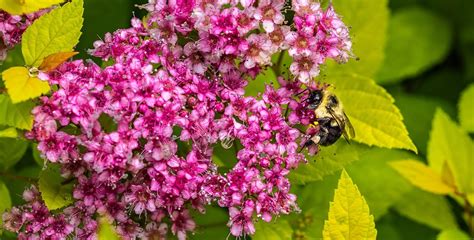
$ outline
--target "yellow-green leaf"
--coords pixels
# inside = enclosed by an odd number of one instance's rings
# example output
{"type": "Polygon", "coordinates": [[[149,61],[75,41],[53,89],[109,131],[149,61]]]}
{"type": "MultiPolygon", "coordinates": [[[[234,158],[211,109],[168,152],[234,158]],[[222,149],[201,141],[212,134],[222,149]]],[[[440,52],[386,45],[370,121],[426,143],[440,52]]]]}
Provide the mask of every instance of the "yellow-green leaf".
{"type": "Polygon", "coordinates": [[[377,85],[372,79],[354,74],[342,74],[332,76],[325,81],[334,85],[334,92],[341,100],[344,106],[345,111],[353,125],[356,133],[355,141],[371,145],[388,148],[397,148],[410,150],[417,152],[416,147],[408,135],[408,132],[403,122],[403,118],[399,110],[394,104],[394,100],[390,94],[383,88],[377,85]]]}
{"type": "Polygon", "coordinates": [[[38,183],[42,198],[49,210],[53,210],[61,208],[66,206],[72,203],[72,193],[73,183],[65,183],[65,179],[61,175],[59,166],[53,165],[48,165],[48,167],[40,173],[39,182],[38,183]]]}
{"type": "Polygon", "coordinates": [[[35,21],[24,33],[22,39],[22,52],[27,65],[36,67],[40,65],[45,57],[58,52],[71,52],[79,40],[81,34],[81,30],[83,22],[83,0],[73,0],[72,2],[68,3],[61,7],[54,10],[35,21]]]}
{"type": "Polygon", "coordinates": [[[13,67],[8,69],[2,73],[2,77],[4,81],[9,95],[13,103],[18,103],[26,100],[35,98],[50,91],[50,87],[48,82],[40,80],[36,77],[31,76],[28,69],[24,67],[13,67]]]}
{"type": "Polygon", "coordinates": [[[352,59],[346,64],[337,65],[331,63],[328,68],[328,74],[330,75],[343,72],[348,73],[354,73],[365,76],[372,77],[376,74],[384,59],[384,53],[389,15],[388,0],[333,0],[332,2],[336,11],[342,18],[345,24],[350,27],[350,34],[352,38],[353,46],[353,51],[358,60],[352,59]]]}
{"type": "Polygon", "coordinates": [[[100,225],[99,225],[97,234],[98,236],[98,240],[119,240],[121,239],[116,232],[114,227],[111,225],[106,217],[104,217],[100,219],[100,225]]]}
{"type": "Polygon", "coordinates": [[[460,99],[459,104],[459,118],[461,126],[467,131],[473,133],[474,131],[474,84],[470,84],[463,92],[460,99]]]}
{"type": "Polygon", "coordinates": [[[29,101],[24,102],[16,104],[13,104],[11,100],[8,96],[4,94],[0,94],[0,124],[18,128],[19,129],[27,130],[31,130],[33,123],[33,118],[31,112],[34,106],[33,102],[29,101]]]}
{"type": "Polygon", "coordinates": [[[64,0],[0,0],[0,9],[2,9],[10,13],[10,14],[17,15],[26,14],[34,12],[44,8],[48,8],[52,6],[53,5],[58,4],[64,2],[64,0]]]}
{"type": "Polygon", "coordinates": [[[252,240],[283,240],[292,239],[293,231],[291,226],[288,221],[281,219],[276,219],[273,221],[268,223],[260,220],[255,224],[256,231],[254,236],[252,236],[252,240]]]}
{"type": "Polygon", "coordinates": [[[18,133],[16,129],[17,128],[5,128],[7,129],[0,130],[0,138],[14,138],[18,137],[18,133]]]}
{"type": "Polygon", "coordinates": [[[419,161],[411,160],[405,160],[392,162],[389,164],[401,175],[413,184],[423,190],[437,194],[447,194],[454,193],[455,189],[454,186],[451,186],[444,182],[441,175],[419,161]]]}
{"type": "Polygon", "coordinates": [[[449,229],[451,230],[446,230],[441,232],[437,237],[437,240],[467,240],[471,239],[468,234],[458,229],[449,229]]]}
{"type": "Polygon", "coordinates": [[[70,58],[78,54],[78,52],[61,52],[59,53],[51,54],[44,59],[42,63],[39,67],[39,70],[46,72],[49,72],[55,69],[70,58]]]}
{"type": "Polygon", "coordinates": [[[431,168],[446,180],[452,178],[458,191],[462,193],[469,194],[474,193],[474,182],[473,177],[474,155],[473,157],[474,146],[473,142],[469,136],[465,131],[449,118],[449,116],[441,110],[439,108],[435,114],[432,126],[432,128],[428,145],[428,161],[431,168]],[[448,176],[452,174],[452,177],[448,176]]]}
{"type": "Polygon", "coordinates": [[[376,240],[377,231],[375,228],[374,217],[370,215],[369,208],[365,200],[359,191],[356,185],[355,186],[347,173],[343,171],[336,189],[333,202],[330,203],[330,207],[328,215],[328,220],[325,221],[323,232],[323,240],[376,240]]]}

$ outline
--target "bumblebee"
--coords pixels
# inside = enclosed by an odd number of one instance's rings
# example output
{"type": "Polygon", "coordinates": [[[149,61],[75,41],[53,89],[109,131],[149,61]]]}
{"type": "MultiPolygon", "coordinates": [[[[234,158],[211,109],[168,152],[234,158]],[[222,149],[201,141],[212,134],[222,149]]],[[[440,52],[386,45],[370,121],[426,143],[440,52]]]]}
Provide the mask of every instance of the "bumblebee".
{"type": "Polygon", "coordinates": [[[319,128],[319,130],[309,136],[309,139],[305,142],[304,147],[308,147],[314,144],[318,144],[322,146],[328,146],[334,144],[342,135],[347,141],[350,139],[355,137],[355,132],[353,127],[343,109],[342,103],[338,99],[333,93],[326,89],[319,90],[314,90],[310,91],[307,99],[305,100],[307,104],[308,109],[314,110],[315,118],[310,127],[313,128],[319,128]]]}

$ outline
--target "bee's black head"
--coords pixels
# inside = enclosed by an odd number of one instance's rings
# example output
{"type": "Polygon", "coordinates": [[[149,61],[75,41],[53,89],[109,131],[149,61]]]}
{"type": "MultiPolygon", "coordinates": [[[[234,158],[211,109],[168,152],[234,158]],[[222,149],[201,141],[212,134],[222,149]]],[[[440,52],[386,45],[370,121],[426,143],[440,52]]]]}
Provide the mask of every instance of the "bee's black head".
{"type": "Polygon", "coordinates": [[[306,101],[307,101],[309,110],[310,109],[315,109],[320,105],[323,98],[323,92],[320,90],[315,90],[310,92],[308,97],[306,101]]]}

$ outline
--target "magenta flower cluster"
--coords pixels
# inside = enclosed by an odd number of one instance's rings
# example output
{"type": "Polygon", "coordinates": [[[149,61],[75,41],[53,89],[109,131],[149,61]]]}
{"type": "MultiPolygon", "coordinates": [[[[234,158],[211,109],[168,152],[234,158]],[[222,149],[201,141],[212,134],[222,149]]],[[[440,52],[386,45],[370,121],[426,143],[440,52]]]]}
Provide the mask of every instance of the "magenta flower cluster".
{"type": "MultiPolygon", "coordinates": [[[[350,42],[346,28],[331,7],[323,11],[317,3],[306,1],[293,1],[293,6],[287,6],[284,1],[221,0],[213,1],[178,0],[174,1],[151,0],[143,7],[150,12],[146,22],[133,18],[131,28],[117,31],[96,42],[90,54],[107,62],[109,66],[102,68],[91,61],[78,60],[62,64],[55,72],[40,73],[39,77],[58,87],[48,96],[41,97],[41,104],[33,110],[35,118],[33,130],[26,134],[28,138],[38,141],[38,149],[49,162],[61,164],[64,177],[77,179],[73,192],[74,203],[58,213],[49,212],[34,187],[24,193],[26,205],[12,210],[4,215],[5,227],[12,231],[21,232],[19,239],[63,239],[69,236],[78,239],[96,239],[97,215],[107,216],[111,219],[118,233],[125,239],[165,239],[170,232],[181,240],[197,227],[191,215],[195,213],[204,213],[207,206],[214,203],[229,210],[229,230],[233,236],[251,235],[255,232],[254,221],[258,219],[269,222],[276,216],[297,211],[296,196],[290,192],[289,172],[307,160],[299,150],[303,136],[296,125],[309,124],[314,115],[305,102],[308,93],[300,94],[305,83],[318,74],[319,66],[329,57],[343,62],[350,56],[350,42]],[[278,78],[279,86],[267,85],[259,96],[246,96],[245,86],[263,69],[271,64],[271,55],[287,50],[295,60],[290,69],[294,76],[278,78]],[[236,164],[226,173],[221,173],[212,157],[217,146],[234,153],[236,164]],[[284,19],[287,11],[295,11],[294,19],[284,19]]],[[[308,84],[308,88],[318,88],[315,84],[308,84]]]]}
{"type": "Polygon", "coordinates": [[[22,15],[12,15],[0,9],[0,61],[6,60],[7,55],[7,51],[17,45],[21,40],[22,35],[25,30],[38,18],[49,11],[47,10],[42,10],[30,14],[22,15]]]}

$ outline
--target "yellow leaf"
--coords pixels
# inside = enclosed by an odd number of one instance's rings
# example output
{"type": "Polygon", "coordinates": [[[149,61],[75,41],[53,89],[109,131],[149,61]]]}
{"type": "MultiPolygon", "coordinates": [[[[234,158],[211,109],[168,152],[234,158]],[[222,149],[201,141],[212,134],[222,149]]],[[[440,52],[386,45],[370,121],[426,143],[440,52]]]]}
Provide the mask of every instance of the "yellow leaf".
{"type": "Polygon", "coordinates": [[[61,52],[59,53],[51,54],[45,58],[39,68],[39,70],[46,72],[49,72],[54,70],[60,65],[66,61],[70,58],[78,54],[78,52],[61,52]]]}
{"type": "Polygon", "coordinates": [[[375,228],[374,217],[370,215],[369,208],[364,198],[360,193],[356,185],[354,185],[351,179],[344,169],[339,180],[338,187],[335,192],[334,200],[330,203],[330,207],[328,215],[328,220],[325,221],[323,232],[323,240],[376,240],[377,231],[375,228]]]}
{"type": "Polygon", "coordinates": [[[24,67],[13,67],[4,71],[2,74],[3,79],[9,95],[13,104],[18,103],[30,99],[35,98],[46,93],[51,89],[48,83],[39,79],[35,77],[30,76],[29,70],[24,67]]]}
{"type": "Polygon", "coordinates": [[[31,13],[39,10],[42,9],[51,7],[53,5],[58,4],[64,2],[64,0],[0,0],[0,9],[4,10],[14,15],[18,15],[31,13]]]}
{"type": "Polygon", "coordinates": [[[444,180],[443,182],[442,176],[430,168],[426,165],[418,161],[412,160],[405,160],[392,162],[389,164],[401,175],[409,181],[414,185],[423,190],[437,194],[445,194],[454,193],[455,187],[449,185],[444,180]]]}

